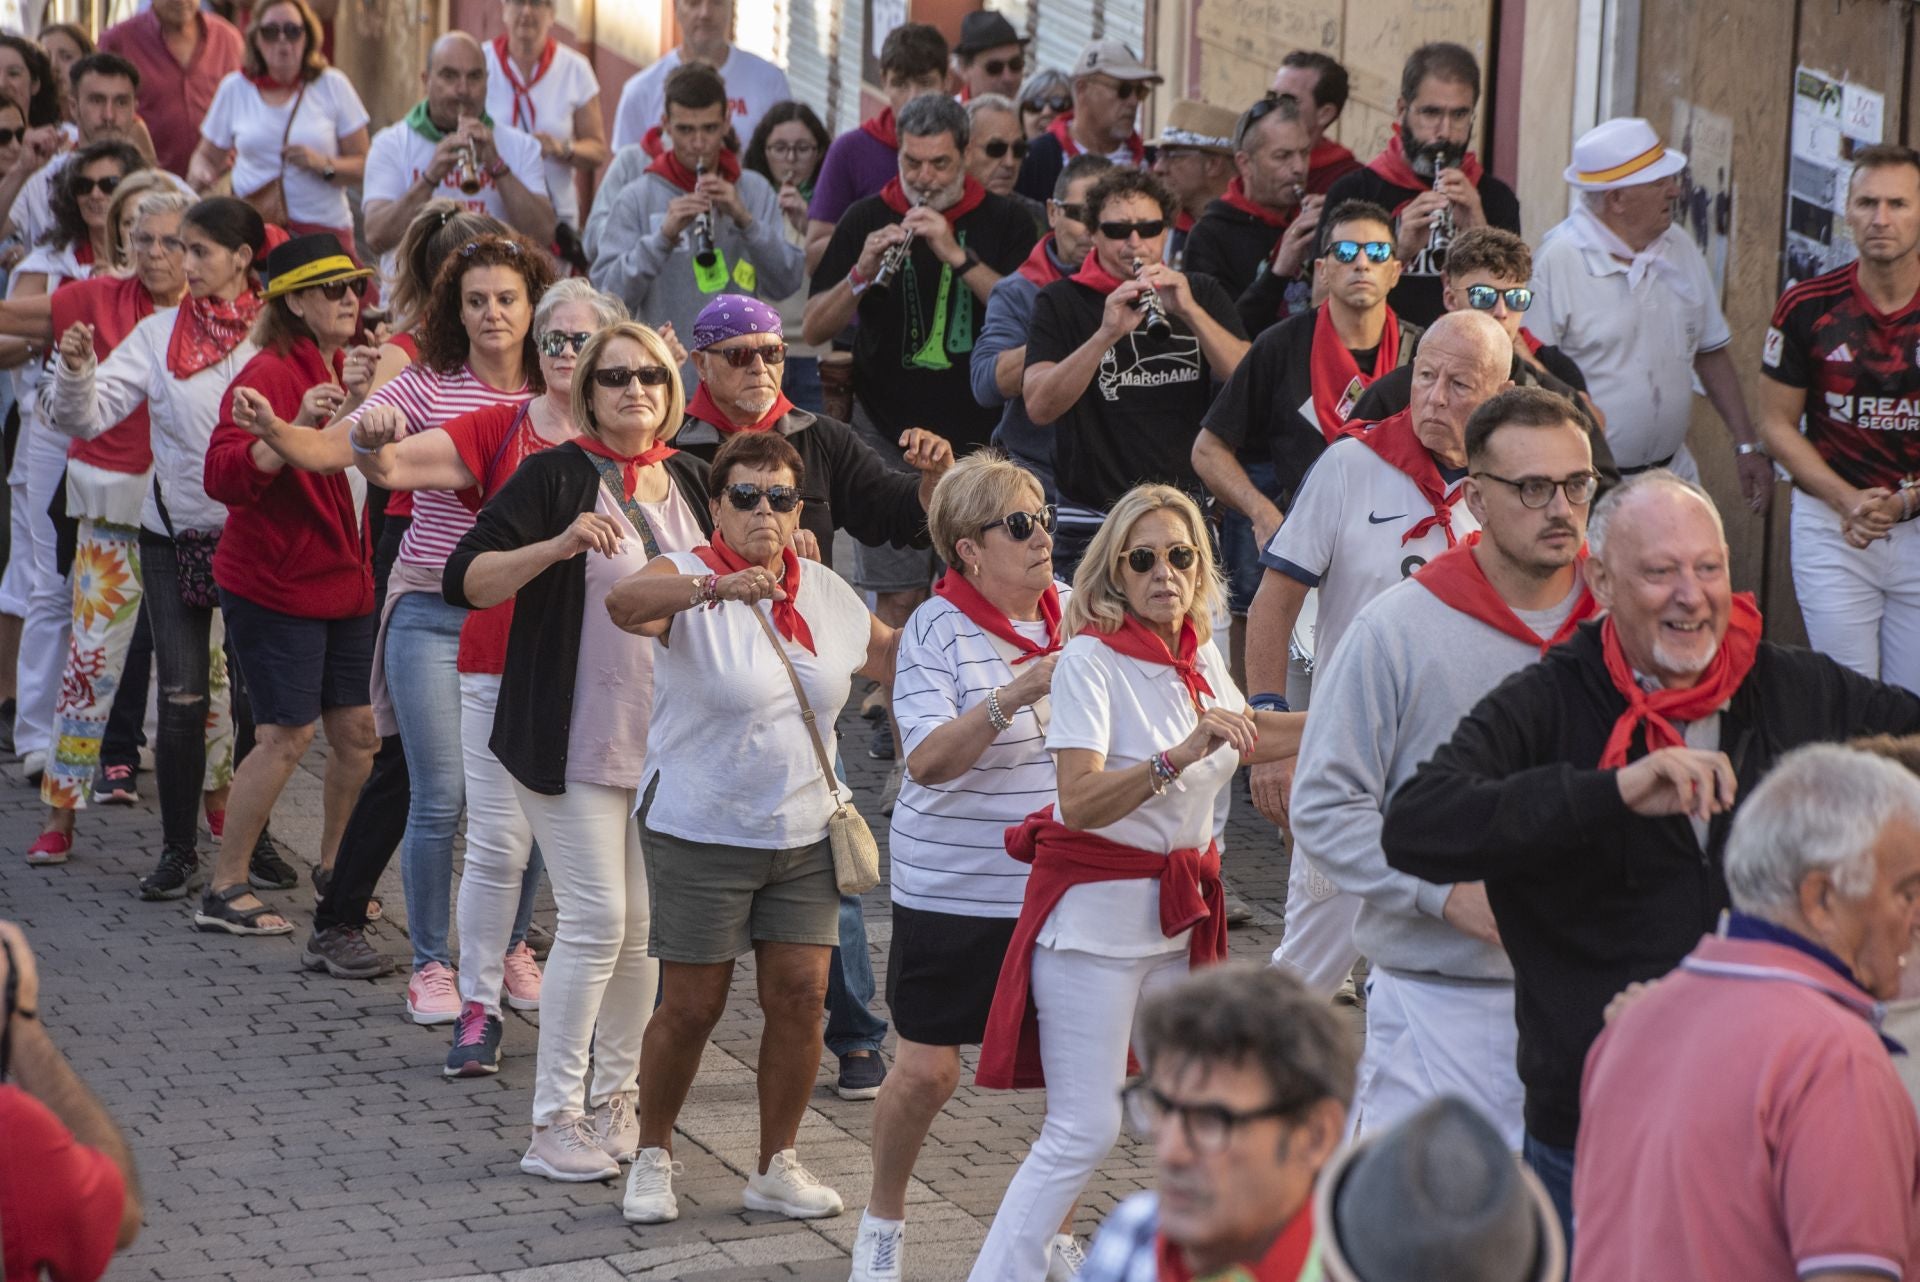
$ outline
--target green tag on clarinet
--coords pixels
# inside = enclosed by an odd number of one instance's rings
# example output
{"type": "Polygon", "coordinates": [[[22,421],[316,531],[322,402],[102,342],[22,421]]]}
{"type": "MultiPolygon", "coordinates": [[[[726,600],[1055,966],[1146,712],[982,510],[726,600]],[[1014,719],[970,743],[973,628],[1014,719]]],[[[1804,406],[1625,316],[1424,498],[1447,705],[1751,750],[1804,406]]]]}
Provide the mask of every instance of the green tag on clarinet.
{"type": "Polygon", "coordinates": [[[716,246],[711,249],[693,254],[693,267],[697,286],[703,294],[717,294],[727,290],[730,274],[723,252],[716,246]]]}

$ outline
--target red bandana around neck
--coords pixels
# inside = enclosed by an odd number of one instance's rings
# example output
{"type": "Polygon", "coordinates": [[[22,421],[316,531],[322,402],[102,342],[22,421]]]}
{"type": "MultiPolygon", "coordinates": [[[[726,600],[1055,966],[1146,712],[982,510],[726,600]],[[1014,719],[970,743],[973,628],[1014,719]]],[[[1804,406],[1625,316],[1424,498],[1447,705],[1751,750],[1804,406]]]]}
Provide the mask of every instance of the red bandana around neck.
{"type": "Polygon", "coordinates": [[[187,296],[180,305],[168,345],[167,368],[175,378],[185,379],[219,362],[246,339],[261,308],[259,297],[249,291],[231,300],[187,296]]]}
{"type": "MultiPolygon", "coordinates": [[[[1206,1275],[1209,1282],[1300,1282],[1318,1275],[1313,1247],[1315,1240],[1313,1206],[1310,1198],[1288,1223],[1258,1262],[1240,1262],[1223,1272],[1206,1275]]],[[[1156,1235],[1156,1256],[1158,1263],[1158,1282],[1198,1282],[1179,1246],[1169,1241],[1162,1232],[1156,1235]]]]}
{"type": "Polygon", "coordinates": [[[522,83],[517,68],[509,53],[508,37],[502,33],[492,41],[497,60],[509,84],[512,95],[511,126],[530,133],[535,129],[536,111],[530,89],[548,73],[557,53],[557,40],[549,36],[530,78],[522,83]]]}
{"type": "Polygon", "coordinates": [[[702,383],[697,390],[693,400],[687,407],[687,415],[711,425],[725,437],[741,432],[756,432],[770,430],[794,407],[783,391],[778,393],[772,407],[755,422],[745,425],[736,424],[714,403],[706,384],[702,383]]]}
{"type": "Polygon", "coordinates": [[[293,80],[281,81],[275,78],[269,73],[264,72],[258,75],[246,75],[246,79],[261,90],[288,90],[295,89],[300,83],[298,73],[293,80]]]}
{"type": "Polygon", "coordinates": [[[1328,444],[1345,430],[1349,417],[1365,389],[1384,374],[1398,367],[1400,333],[1396,314],[1388,307],[1385,312],[1385,322],[1377,348],[1372,374],[1362,373],[1352,352],[1341,341],[1328,303],[1323,303],[1316,318],[1310,355],[1310,380],[1316,416],[1328,444]]]}
{"type": "MultiPolygon", "coordinates": [[[[801,646],[810,653],[817,653],[810,629],[797,608],[797,598],[800,586],[800,560],[791,548],[782,548],[783,572],[780,586],[786,595],[786,600],[772,602],[772,620],[780,636],[801,646]]],[[[755,568],[728,545],[720,529],[716,527],[710,544],[694,548],[693,553],[717,575],[726,575],[755,568]]]]}
{"type": "MultiPolygon", "coordinates": [[[[658,154],[645,172],[660,175],[685,192],[692,192],[696,184],[697,176],[694,170],[687,168],[669,147],[658,154]]],[[[730,150],[723,150],[719,153],[715,166],[710,170],[729,183],[737,183],[741,175],[741,167],[737,156],[730,150]]]]}
{"type": "Polygon", "coordinates": [[[1184,622],[1180,633],[1178,654],[1170,652],[1163,639],[1129,613],[1119,629],[1108,633],[1091,627],[1085,631],[1121,654],[1144,661],[1171,666],[1185,688],[1197,712],[1203,709],[1202,696],[1210,696],[1215,693],[1197,664],[1198,635],[1190,619],[1184,622]]]}
{"type": "Polygon", "coordinates": [[[1523,326],[1519,331],[1519,338],[1526,347],[1529,353],[1536,356],[1544,344],[1538,337],[1533,335],[1530,330],[1523,326]]]}
{"type": "Polygon", "coordinates": [[[1741,686],[1754,664],[1762,630],[1762,617],[1751,593],[1734,594],[1726,634],[1697,684],[1689,688],[1646,691],[1639,684],[1619,642],[1615,620],[1610,614],[1600,626],[1605,666],[1614,686],[1627,701],[1627,707],[1615,723],[1598,764],[1601,769],[1625,767],[1636,729],[1644,724],[1647,753],[1685,745],[1684,735],[1672,722],[1692,722],[1709,715],[1724,705],[1741,686]]]}
{"type": "Polygon", "coordinates": [[[622,454],[599,440],[583,433],[573,439],[576,444],[588,452],[618,463],[621,469],[624,498],[633,499],[641,470],[679,452],[663,442],[657,442],[638,455],[622,454]]]}
{"type": "Polygon", "coordinates": [[[1063,645],[1061,630],[1062,613],[1057,584],[1050,583],[1039,598],[1039,612],[1046,625],[1048,643],[1042,647],[1020,632],[1005,613],[980,593],[973,583],[954,568],[948,568],[934,588],[934,593],[952,604],[984,631],[1014,647],[1020,653],[1012,661],[1012,666],[1018,666],[1030,660],[1057,652],[1063,645]]]}
{"type": "Polygon", "coordinates": [[[1319,142],[1314,144],[1309,155],[1309,173],[1346,161],[1354,160],[1352,151],[1334,140],[1323,137],[1319,142]]]}
{"type": "Polygon", "coordinates": [[[1090,249],[1081,267],[1069,278],[1077,283],[1090,287],[1104,296],[1109,294],[1122,283],[1121,279],[1109,274],[1099,261],[1097,251],[1090,249]]]}
{"type": "MultiPolygon", "coordinates": [[[[1430,190],[1433,185],[1432,177],[1423,177],[1414,171],[1406,155],[1399,124],[1395,122],[1392,127],[1392,133],[1387,147],[1367,164],[1368,168],[1390,183],[1398,187],[1419,191],[1430,190]]],[[[1482,167],[1476,155],[1469,151],[1463,157],[1458,167],[1468,181],[1477,185],[1482,177],[1482,167]]]]}
{"type": "Polygon", "coordinates": [[[1297,210],[1290,212],[1277,211],[1255,201],[1247,194],[1242,177],[1236,175],[1220,198],[1223,203],[1255,218],[1267,226],[1276,229],[1284,228],[1291,223],[1297,210]]]}
{"type": "Polygon", "coordinates": [[[1057,248],[1054,236],[1050,234],[1041,239],[1018,270],[1017,274],[1042,288],[1064,277],[1065,273],[1057,266],[1053,255],[1057,248]]]}
{"type": "MultiPolygon", "coordinates": [[[[1070,110],[1055,117],[1046,131],[1057,139],[1061,146],[1063,162],[1087,151],[1073,136],[1071,125],[1074,113],[1070,110]]],[[[1132,156],[1134,167],[1141,167],[1145,157],[1144,142],[1136,131],[1128,137],[1124,145],[1132,156]]]]}
{"type": "MultiPolygon", "coordinates": [[[[961,196],[955,204],[942,211],[950,226],[982,203],[987,193],[983,185],[970,175],[965,178],[961,196]]],[[[883,188],[880,194],[883,200],[892,211],[903,216],[913,207],[897,174],[883,188]]]]}
{"type": "Polygon", "coordinates": [[[1452,524],[1452,508],[1461,499],[1462,489],[1457,483],[1449,490],[1431,453],[1418,437],[1413,428],[1410,410],[1404,410],[1375,424],[1350,426],[1346,434],[1357,437],[1384,461],[1413,480],[1432,508],[1432,514],[1417,523],[1402,536],[1402,545],[1423,536],[1436,526],[1442,529],[1450,548],[1458,543],[1452,524]]]}
{"type": "Polygon", "coordinates": [[[1599,613],[1599,605],[1584,580],[1585,547],[1579,551],[1576,572],[1577,601],[1562,624],[1551,637],[1543,639],[1524,623],[1493,586],[1473,550],[1481,541],[1481,533],[1477,530],[1415,572],[1413,578],[1446,605],[1516,639],[1537,646],[1542,654],[1572,636],[1579,624],[1599,613]]]}
{"type": "Polygon", "coordinates": [[[883,145],[890,151],[898,151],[898,133],[894,110],[889,106],[876,115],[861,122],[860,129],[883,145]]]}
{"type": "Polygon", "coordinates": [[[645,154],[652,158],[656,159],[667,152],[668,148],[664,140],[664,127],[656,124],[648,129],[641,141],[645,154]]]}
{"type": "Polygon", "coordinates": [[[1184,208],[1176,212],[1173,222],[1174,231],[1185,233],[1191,231],[1195,224],[1196,218],[1184,208]]]}

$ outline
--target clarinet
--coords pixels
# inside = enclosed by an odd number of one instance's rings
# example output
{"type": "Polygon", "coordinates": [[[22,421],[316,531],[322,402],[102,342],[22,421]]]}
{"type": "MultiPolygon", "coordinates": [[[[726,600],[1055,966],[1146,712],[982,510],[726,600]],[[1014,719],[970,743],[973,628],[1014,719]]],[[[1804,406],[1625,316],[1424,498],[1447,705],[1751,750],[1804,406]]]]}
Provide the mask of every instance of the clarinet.
{"type": "MultiPolygon", "coordinates": [[[[1453,219],[1450,202],[1436,211],[1430,223],[1428,251],[1430,256],[1438,257],[1443,254],[1453,238],[1453,219]]],[[[1443,171],[1436,159],[1434,183],[1432,190],[1439,192],[1443,171]]]]}
{"type": "MultiPolygon", "coordinates": [[[[1171,336],[1171,325],[1157,291],[1149,286],[1139,297],[1134,305],[1142,311],[1144,328],[1149,336],[1157,340],[1163,340],[1171,336]]],[[[1142,279],[1145,265],[1144,259],[1134,258],[1131,265],[1136,279],[1142,279]]]]}
{"type": "MultiPolygon", "coordinates": [[[[912,230],[908,229],[905,238],[886,251],[871,283],[872,287],[883,289],[889,287],[898,271],[906,262],[910,254],[914,238],[912,230]]],[[[917,192],[910,196],[910,205],[917,208],[923,202],[917,192]]]]}
{"type": "MultiPolygon", "coordinates": [[[[711,210],[697,216],[694,225],[694,255],[697,268],[712,270],[717,261],[716,245],[711,210]]],[[[696,164],[696,185],[706,172],[704,162],[696,164]]]]}

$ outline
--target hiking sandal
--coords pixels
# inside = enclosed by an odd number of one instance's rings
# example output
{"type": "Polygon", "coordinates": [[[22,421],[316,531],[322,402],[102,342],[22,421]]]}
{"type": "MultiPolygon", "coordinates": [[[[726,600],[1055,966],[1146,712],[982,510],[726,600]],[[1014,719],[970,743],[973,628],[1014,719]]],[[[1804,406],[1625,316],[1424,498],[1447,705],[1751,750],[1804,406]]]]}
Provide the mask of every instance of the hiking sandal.
{"type": "Polygon", "coordinates": [[[234,900],[252,894],[254,890],[244,881],[224,890],[207,889],[193,918],[197,929],[209,932],[224,932],[244,936],[266,936],[291,934],[295,927],[283,918],[280,926],[260,926],[259,919],[269,916],[283,916],[277,910],[264,903],[255,909],[239,910],[232,906],[234,900]]]}

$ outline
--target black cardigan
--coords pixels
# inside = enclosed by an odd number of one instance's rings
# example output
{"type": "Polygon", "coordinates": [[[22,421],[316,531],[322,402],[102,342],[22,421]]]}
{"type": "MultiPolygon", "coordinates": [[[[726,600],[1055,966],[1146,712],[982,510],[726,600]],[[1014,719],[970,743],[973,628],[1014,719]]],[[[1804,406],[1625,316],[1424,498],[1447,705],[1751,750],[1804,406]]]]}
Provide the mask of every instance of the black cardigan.
{"type": "MultiPolygon", "coordinates": [[[[508,773],[533,792],[551,795],[564,794],[572,705],[586,600],[586,553],[546,568],[518,590],[490,747],[508,773]]],[[[463,585],[468,569],[482,552],[515,550],[562,534],[579,514],[594,510],[600,485],[599,471],[586,451],[569,442],[528,457],[484,507],[445,564],[442,595],[449,604],[472,610],[463,585]]],[[[703,533],[711,535],[706,463],[684,451],[666,459],[663,466],[693,512],[703,533]]]]}
{"type": "MultiPolygon", "coordinates": [[[[1527,1131],[1549,1145],[1572,1148],[1577,1137],[1582,1068],[1609,1000],[1631,982],[1654,979],[1675,968],[1730,904],[1722,860],[1732,814],[1715,816],[1704,853],[1686,817],[1647,818],[1631,812],[1621,798],[1614,771],[1594,768],[1625,702],[1605,670],[1599,622],[1582,625],[1575,637],[1496,687],[1390,800],[1381,840],[1388,863],[1398,870],[1440,884],[1482,880],[1515,972],[1519,1073],[1526,1090],[1527,1131]]],[[[1820,654],[1761,643],[1754,666],[1721,715],[1720,744],[1737,775],[1736,808],[1782,755],[1801,744],[1878,733],[1920,732],[1920,698],[1901,688],[1864,678],[1820,654]]],[[[1637,734],[1630,758],[1645,756],[1643,737],[1637,734]]]]}

